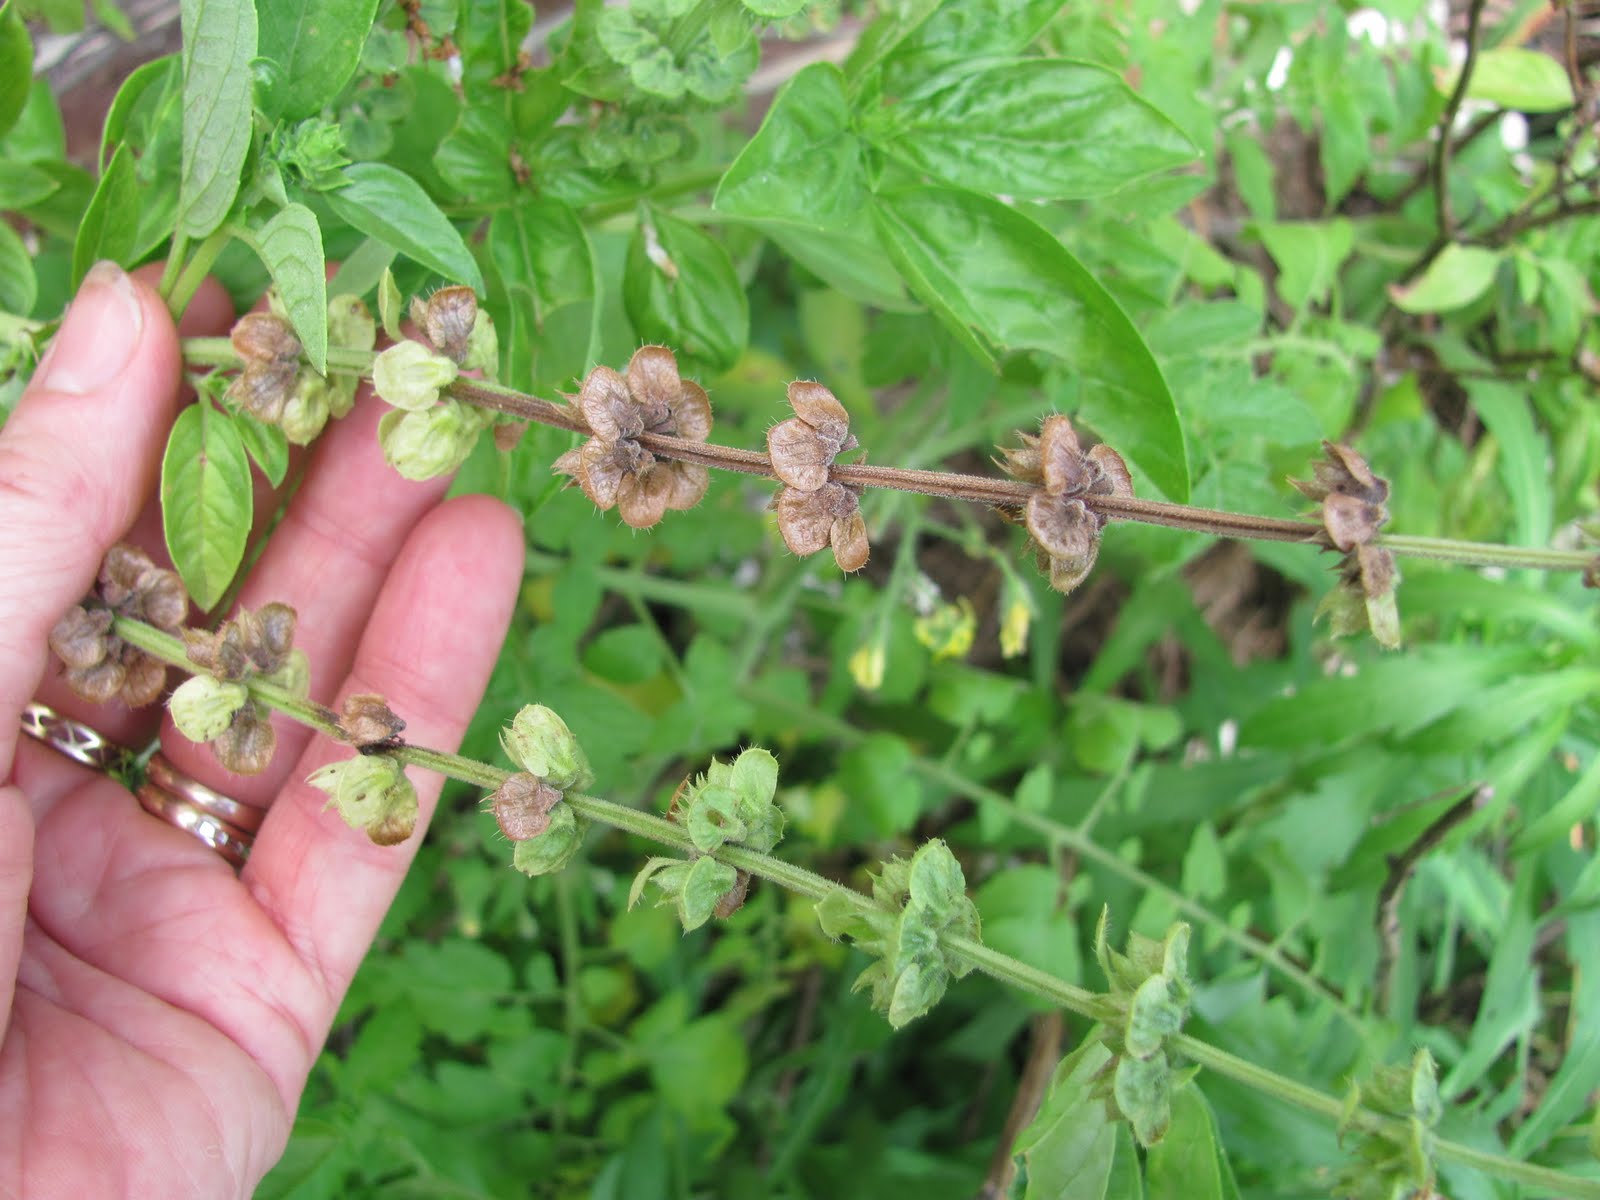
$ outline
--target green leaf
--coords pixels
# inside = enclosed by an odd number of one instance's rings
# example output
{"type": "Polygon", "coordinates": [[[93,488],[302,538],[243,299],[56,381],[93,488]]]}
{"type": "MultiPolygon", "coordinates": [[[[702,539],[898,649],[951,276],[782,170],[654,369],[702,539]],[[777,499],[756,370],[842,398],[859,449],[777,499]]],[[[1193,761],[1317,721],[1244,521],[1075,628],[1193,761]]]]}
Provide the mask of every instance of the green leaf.
{"type": "MultiPolygon", "coordinates": [[[[1600,972],[1587,968],[1574,973],[1574,991],[1572,1009],[1567,1026],[1570,1038],[1555,1074],[1543,1091],[1537,1110],[1515,1131],[1508,1148],[1510,1155],[1525,1159],[1586,1110],[1591,1095],[1600,1084],[1600,972]]],[[[1600,936],[1600,913],[1590,911],[1570,916],[1565,937],[1570,962],[1582,963],[1600,936]]],[[[1588,774],[1598,773],[1593,762],[1588,774]]]]}
{"type": "Polygon", "coordinates": [[[0,311],[27,316],[32,310],[37,299],[38,287],[34,264],[19,236],[9,223],[0,220],[0,311]]]}
{"type": "Polygon", "coordinates": [[[125,144],[117,149],[100,179],[82,219],[74,245],[72,260],[72,285],[75,290],[86,272],[97,261],[108,259],[126,267],[132,265],[131,256],[135,251],[139,213],[141,207],[133,154],[125,144]]]}
{"type": "Polygon", "coordinates": [[[61,185],[51,175],[38,167],[30,164],[8,162],[4,173],[0,175],[0,211],[13,211],[33,206],[48,198],[61,185]]]}
{"type": "Polygon", "coordinates": [[[1036,198],[1084,199],[1104,195],[1147,175],[1192,161],[1198,152],[1173,122],[1133,93],[1115,72],[1092,64],[1059,59],[1028,58],[957,63],[865,118],[864,134],[886,154],[959,187],[1036,198]]]}
{"type": "Polygon", "coordinates": [[[679,897],[680,911],[684,930],[688,932],[700,927],[710,918],[718,900],[735,886],[737,879],[736,868],[709,857],[700,857],[690,866],[679,897]]]}
{"type": "Polygon", "coordinates": [[[1487,291],[1495,279],[1502,255],[1496,250],[1450,243],[1429,265],[1422,275],[1408,285],[1390,286],[1389,294],[1396,307],[1412,314],[1451,312],[1470,305],[1487,291]]]}
{"type": "Polygon", "coordinates": [[[346,167],[347,186],[323,196],[338,216],[364,234],[383,241],[451,282],[465,284],[481,295],[484,291],[482,276],[462,238],[422,187],[408,175],[381,163],[366,162],[346,167]]]}
{"type": "Polygon", "coordinates": [[[313,369],[325,375],[328,343],[328,311],[325,262],[321,232],[315,214],[302,204],[289,204],[276,213],[255,235],[255,249],[272,276],[274,286],[313,369]]]}
{"type": "Polygon", "coordinates": [[[659,342],[716,370],[727,370],[741,357],[748,339],[749,314],[747,296],[728,255],[719,242],[695,226],[663,213],[653,212],[641,220],[629,244],[623,288],[624,307],[638,334],[647,341],[659,342]]]}
{"type": "MultiPolygon", "coordinates": [[[[1535,113],[1556,112],[1571,108],[1574,102],[1570,79],[1561,62],[1551,54],[1516,46],[1504,46],[1481,52],[1476,58],[1474,70],[1466,92],[1466,99],[1486,101],[1505,109],[1535,113]]],[[[1460,66],[1436,72],[1436,82],[1441,93],[1449,94],[1457,84],[1460,66]]]]}
{"type": "Polygon", "coordinates": [[[1072,376],[1085,419],[1169,498],[1184,502],[1190,493],[1187,456],[1173,398],[1149,349],[1117,302],[1052,235],[1022,214],[987,196],[950,189],[918,188],[878,196],[874,212],[880,235],[914,294],[925,303],[981,358],[992,363],[999,349],[1037,349],[1059,357],[1072,376]]]}
{"type": "Polygon", "coordinates": [[[1090,1036],[1058,1065],[1044,1100],[1030,1125],[1017,1138],[1012,1150],[1026,1163],[1027,1183],[1022,1200],[1100,1200],[1105,1196],[1116,1146],[1114,1126],[1108,1118],[1103,1100],[1091,1091],[1094,1083],[1112,1055],[1098,1038],[1090,1036]]]}
{"type": "Polygon", "coordinates": [[[180,233],[192,239],[205,238],[225,220],[236,196],[252,136],[252,64],[257,48],[256,12],[253,0],[183,0],[181,10],[184,80],[184,112],[182,158],[177,226],[180,233]]]}
{"type": "Polygon", "coordinates": [[[1340,218],[1325,222],[1260,223],[1255,227],[1279,271],[1277,291],[1285,303],[1297,309],[1312,303],[1324,303],[1337,279],[1339,268],[1354,248],[1353,228],[1348,220],[1340,218]]]}
{"type": "Polygon", "coordinates": [[[1476,1085],[1510,1042],[1528,1035],[1540,1015],[1539,973],[1534,964],[1534,943],[1537,929],[1532,910],[1537,871],[1525,870],[1518,872],[1490,961],[1472,1029],[1463,1053],[1440,1084],[1440,1093],[1451,1101],[1476,1085]]]}
{"type": "Polygon", "coordinates": [[[102,168],[117,145],[126,139],[147,94],[162,95],[172,88],[181,103],[182,93],[182,63],[178,55],[169,55],[143,64],[130,73],[119,87],[105,118],[102,134],[100,153],[102,168]]]}
{"type": "Polygon", "coordinates": [[[265,424],[247,413],[235,412],[233,417],[247,453],[274,488],[281,486],[286,476],[288,465],[288,441],[280,427],[265,424]]]}
{"type": "Polygon", "coordinates": [[[268,117],[292,120],[315,115],[338,96],[355,72],[377,9],[378,0],[271,0],[260,6],[259,56],[275,65],[261,94],[260,107],[268,117]]]}
{"type": "Polygon", "coordinates": [[[0,137],[8,132],[15,123],[27,101],[33,75],[33,49],[30,37],[18,11],[18,4],[13,2],[0,7],[0,137]]]}
{"type": "Polygon", "coordinates": [[[502,282],[489,302],[498,326],[505,355],[504,380],[512,386],[531,389],[565,386],[601,356],[593,253],[585,227],[568,205],[549,197],[532,196],[497,211],[491,219],[488,236],[489,257],[502,282]]]}
{"type": "Polygon", "coordinates": [[[1473,407],[1500,447],[1497,467],[1516,514],[1516,541],[1522,545],[1546,546],[1551,536],[1553,520],[1553,499],[1547,464],[1550,451],[1547,439],[1536,426],[1532,404],[1525,390],[1490,380],[1466,379],[1467,391],[1473,407]]]}
{"type": "Polygon", "coordinates": [[[1146,1178],[1150,1200],[1232,1200],[1238,1193],[1218,1140],[1214,1117],[1198,1086],[1191,1083],[1178,1089],[1171,1101],[1171,1123],[1165,1136],[1149,1149],[1146,1162],[1146,1178]]]}
{"type": "Polygon", "coordinates": [[[232,420],[203,400],[182,410],[173,427],[162,462],[161,487],[163,526],[169,554],[198,609],[208,610],[218,602],[240,565],[251,523],[253,499],[249,466],[243,442],[232,420]]]}
{"type": "Polygon", "coordinates": [[[441,177],[452,187],[477,203],[500,205],[512,200],[521,189],[512,170],[512,156],[517,148],[510,120],[502,113],[493,109],[467,107],[463,109],[456,126],[440,145],[432,160],[441,177]]]}
{"type": "Polygon", "coordinates": [[[722,213],[822,229],[840,227],[862,208],[867,196],[861,141],[854,132],[841,72],[832,63],[817,63],[797,73],[778,93],[759,130],[728,169],[718,187],[712,206],[722,213]]]}

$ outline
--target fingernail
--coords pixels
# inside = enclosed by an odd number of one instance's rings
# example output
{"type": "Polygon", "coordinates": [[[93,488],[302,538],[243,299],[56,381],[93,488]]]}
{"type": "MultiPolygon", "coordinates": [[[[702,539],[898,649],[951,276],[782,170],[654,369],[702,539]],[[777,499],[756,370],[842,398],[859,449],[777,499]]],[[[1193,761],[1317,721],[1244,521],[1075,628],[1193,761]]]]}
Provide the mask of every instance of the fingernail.
{"type": "Polygon", "coordinates": [[[35,378],[36,386],[52,391],[83,396],[103,388],[126,369],[139,342],[144,322],[143,307],[130,277],[113,261],[100,261],[89,270],[35,378]]]}

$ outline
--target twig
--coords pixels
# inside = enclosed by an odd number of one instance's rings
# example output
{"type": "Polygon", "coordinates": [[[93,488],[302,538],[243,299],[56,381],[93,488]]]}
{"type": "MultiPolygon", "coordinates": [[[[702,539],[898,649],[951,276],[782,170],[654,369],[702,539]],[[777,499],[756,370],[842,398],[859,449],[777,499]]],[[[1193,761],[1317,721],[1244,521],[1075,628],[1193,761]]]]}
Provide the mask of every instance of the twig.
{"type": "Polygon", "coordinates": [[[1394,969],[1401,953],[1399,908],[1406,887],[1418,863],[1440,844],[1451,829],[1485,804],[1493,796],[1493,787],[1484,783],[1475,787],[1428,825],[1416,839],[1398,855],[1388,856],[1389,871],[1377,898],[1377,927],[1380,939],[1380,955],[1375,974],[1375,993],[1379,1012],[1387,1010],[1394,969]]]}
{"type": "Polygon", "coordinates": [[[1435,201],[1439,236],[1447,243],[1455,239],[1456,228],[1449,196],[1448,177],[1453,142],[1452,133],[1455,120],[1465,99],[1476,64],[1480,26],[1487,0],[1472,0],[1468,15],[1465,57],[1459,74],[1439,121],[1440,134],[1434,165],[1435,201]]]}
{"type": "Polygon", "coordinates": [[[984,1182],[978,1194],[978,1200],[1001,1200],[1008,1195],[1015,1173],[1013,1147],[1017,1137],[1033,1119],[1046,1093],[1060,1055],[1064,1022],[1059,1010],[1035,1016],[1030,1023],[1030,1040],[1028,1056],[1011,1105],[988,1166],[984,1182]]]}

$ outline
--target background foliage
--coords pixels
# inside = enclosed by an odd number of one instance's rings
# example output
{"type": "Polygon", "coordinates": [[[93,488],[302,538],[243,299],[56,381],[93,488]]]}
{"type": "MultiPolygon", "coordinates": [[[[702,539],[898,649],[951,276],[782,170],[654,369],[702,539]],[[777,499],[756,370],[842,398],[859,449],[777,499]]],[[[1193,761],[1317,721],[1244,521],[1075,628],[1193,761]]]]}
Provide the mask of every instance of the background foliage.
{"type": "MultiPolygon", "coordinates": [[[[465,281],[482,295],[501,332],[502,379],[548,396],[645,341],[664,341],[711,391],[719,442],[757,447],[791,378],[825,381],[877,462],[981,470],[997,441],[1064,410],[1125,453],[1143,495],[1284,516],[1320,438],[1351,439],[1393,485],[1393,528],[1543,547],[1595,513],[1600,414],[1594,402],[1596,258],[1594,96],[1562,16],[1538,2],[1473,7],[1476,63],[1456,89],[1466,19],[1400,0],[1361,9],[1327,2],[584,0],[529,41],[535,14],[522,0],[188,0],[187,50],[142,66],[121,86],[94,163],[67,161],[61,111],[43,79],[28,87],[26,19],[65,25],[76,6],[14,0],[0,13],[0,352],[14,372],[9,398],[80,276],[96,259],[167,259],[170,289],[210,270],[244,307],[275,280],[314,360],[325,293],[370,292],[388,265],[407,294],[465,281]],[[759,90],[761,62],[787,78],[773,97],[759,90]]],[[[1114,525],[1090,581],[1056,597],[989,513],[897,493],[869,495],[873,561],[859,576],[788,556],[763,510],[770,488],[719,476],[706,500],[645,536],[561,488],[547,469],[571,435],[537,427],[503,455],[484,439],[457,486],[500,494],[528,515],[524,597],[466,754],[496,760],[496,730],[520,704],[554,705],[589,749],[597,793],[663,812],[679,779],[751,742],[783,762],[784,855],[840,880],[864,882],[864,867],[936,835],[964,864],[986,942],[1057,975],[1099,989],[1089,946],[1103,904],[1117,929],[1160,937],[1176,918],[1192,925],[1190,1030],[1252,1061],[1333,1091],[1421,1046],[1439,1062],[1443,1135],[1598,1177],[1588,1125],[1600,1082],[1597,623],[1576,578],[1409,563],[1399,592],[1406,650],[1334,642],[1312,621],[1331,576],[1302,546],[1219,544],[1195,533],[1114,525]]],[[[809,903],[759,885],[738,914],[684,937],[670,911],[625,906],[647,848],[597,833],[574,866],[530,884],[474,795],[451,792],[319,1065],[268,1196],[968,1196],[1008,1185],[1014,1107],[1087,1032],[974,974],[897,1035],[849,991],[866,960],[818,930],[809,903]]],[[[1123,1139],[1104,1185],[1045,1180],[1044,1159],[1029,1159],[1028,1195],[1325,1195],[1349,1157],[1330,1124],[1215,1077],[1184,1091],[1169,1140],[1142,1158],[1123,1139]]],[[[269,474],[285,469],[276,432],[217,408],[214,424],[269,474]]],[[[245,552],[245,529],[194,550],[219,595],[245,552]]],[[[1445,1167],[1441,1188],[1456,1200],[1517,1194],[1470,1171],[1445,1167]]]]}

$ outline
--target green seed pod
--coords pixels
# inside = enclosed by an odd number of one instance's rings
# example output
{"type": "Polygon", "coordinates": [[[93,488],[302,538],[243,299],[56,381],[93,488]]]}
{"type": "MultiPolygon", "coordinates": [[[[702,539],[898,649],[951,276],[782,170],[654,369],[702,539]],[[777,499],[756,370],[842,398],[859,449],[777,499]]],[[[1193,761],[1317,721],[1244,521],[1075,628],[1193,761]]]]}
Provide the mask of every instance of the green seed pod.
{"type": "Polygon", "coordinates": [[[462,362],[463,370],[480,370],[486,379],[495,379],[498,373],[499,351],[497,335],[493,321],[488,312],[479,309],[466,342],[465,353],[462,362]]]}
{"type": "Polygon", "coordinates": [[[208,742],[222,735],[232,723],[236,712],[243,707],[249,696],[248,689],[240,684],[220,681],[209,675],[196,675],[187,680],[174,691],[168,703],[169,710],[178,729],[184,736],[197,743],[208,742]]]}
{"type": "Polygon", "coordinates": [[[340,294],[329,299],[328,306],[328,335],[330,345],[359,350],[371,350],[376,339],[376,322],[362,300],[353,294],[340,294]]]}
{"type": "Polygon", "coordinates": [[[379,422],[379,440],[388,463],[405,478],[420,481],[451,472],[459,466],[470,453],[481,430],[480,423],[455,402],[449,401],[419,412],[392,412],[385,415],[379,422]]]}
{"type": "Polygon", "coordinates": [[[396,408],[412,412],[427,410],[439,401],[440,391],[457,377],[457,365],[449,358],[435,353],[422,343],[408,340],[400,342],[380,352],[374,360],[372,375],[374,388],[380,397],[396,408]]]}
{"type": "Polygon", "coordinates": [[[296,445],[307,445],[319,435],[329,419],[331,409],[328,382],[307,367],[300,371],[294,390],[285,404],[279,424],[287,440],[296,445]]]}
{"type": "Polygon", "coordinates": [[[587,789],[593,782],[593,775],[583,750],[563,720],[549,708],[541,705],[527,705],[517,713],[510,727],[502,731],[501,740],[507,755],[523,769],[562,791],[587,789]]]}
{"type": "Polygon", "coordinates": [[[385,754],[363,754],[326,765],[307,779],[311,786],[328,794],[328,805],[338,809],[342,820],[351,829],[366,829],[384,818],[397,802],[405,807],[405,796],[390,797],[390,792],[411,790],[411,803],[416,803],[416,793],[400,764],[385,754]]]}
{"type": "Polygon", "coordinates": [[[574,811],[566,803],[556,804],[549,814],[549,826],[536,837],[516,842],[513,855],[513,867],[527,875],[536,876],[553,873],[562,869],[575,855],[581,846],[584,832],[584,823],[579,821],[574,811]]]}

